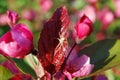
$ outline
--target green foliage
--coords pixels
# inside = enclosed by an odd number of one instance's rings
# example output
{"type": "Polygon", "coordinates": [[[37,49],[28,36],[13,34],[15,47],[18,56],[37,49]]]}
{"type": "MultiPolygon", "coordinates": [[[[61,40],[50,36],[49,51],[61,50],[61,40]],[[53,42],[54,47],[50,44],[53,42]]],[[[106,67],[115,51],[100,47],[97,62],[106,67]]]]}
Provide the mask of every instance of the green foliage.
{"type": "Polygon", "coordinates": [[[75,9],[82,9],[85,5],[86,4],[84,0],[75,0],[72,5],[75,9]]]}
{"type": "Polygon", "coordinates": [[[94,31],[95,32],[99,32],[99,31],[101,28],[101,24],[99,20],[96,20],[93,26],[94,28],[93,27],[94,31]]]}
{"type": "Polygon", "coordinates": [[[6,68],[0,65],[0,80],[7,80],[12,77],[12,73],[6,68]]]}
{"type": "Polygon", "coordinates": [[[28,73],[29,74],[35,78],[37,78],[35,71],[32,69],[24,59],[13,59],[14,61],[17,65],[24,73],[28,73]]]}
{"type": "Polygon", "coordinates": [[[120,53],[120,40],[111,39],[107,39],[105,40],[104,40],[97,42],[94,44],[90,46],[85,48],[82,50],[80,50],[79,55],[79,56],[83,54],[85,54],[89,56],[91,60],[91,64],[94,64],[95,66],[93,71],[92,74],[91,74],[88,76],[94,75],[98,73],[102,72],[113,67],[120,65],[119,61],[120,63],[120,57],[119,59],[120,53]]]}
{"type": "Polygon", "coordinates": [[[0,63],[6,60],[0,53],[0,63]]]}
{"type": "Polygon", "coordinates": [[[26,3],[28,6],[28,2],[27,4],[28,0],[16,0],[15,4],[14,2],[16,9],[22,9],[26,7],[26,3]]]}
{"type": "Polygon", "coordinates": [[[109,35],[115,34],[114,33],[114,31],[120,29],[120,19],[116,19],[116,20],[112,22],[110,26],[108,27],[107,32],[109,35]]]}
{"type": "Polygon", "coordinates": [[[115,8],[113,0],[99,0],[98,5],[99,8],[103,8],[107,6],[108,7],[113,11],[115,10],[115,8]]]}
{"type": "Polygon", "coordinates": [[[8,6],[7,1],[8,0],[0,0],[0,14],[3,13],[5,13],[7,9],[7,4],[8,6]]]}
{"type": "Polygon", "coordinates": [[[120,80],[120,76],[115,76],[115,80],[120,80]]]}
{"type": "Polygon", "coordinates": [[[4,26],[0,27],[0,37],[7,32],[10,28],[9,26],[4,26]]]}
{"type": "Polygon", "coordinates": [[[105,0],[107,1],[106,5],[113,11],[115,10],[114,0],[107,0],[109,1],[105,0]]]}

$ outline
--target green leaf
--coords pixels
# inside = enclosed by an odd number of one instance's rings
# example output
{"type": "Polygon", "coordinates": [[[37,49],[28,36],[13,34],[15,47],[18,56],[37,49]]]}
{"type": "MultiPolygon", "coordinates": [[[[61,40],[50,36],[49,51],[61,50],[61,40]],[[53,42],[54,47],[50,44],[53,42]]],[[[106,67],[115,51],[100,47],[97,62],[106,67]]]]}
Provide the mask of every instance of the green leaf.
{"type": "Polygon", "coordinates": [[[107,6],[110,10],[114,11],[115,10],[114,1],[112,0],[98,0],[98,4],[97,2],[98,7],[102,9],[103,8],[107,6]]]}
{"type": "Polygon", "coordinates": [[[120,26],[119,27],[120,23],[120,19],[117,19],[113,21],[110,25],[107,30],[107,33],[111,35],[112,34],[114,34],[115,30],[119,30],[120,26]]]}
{"type": "Polygon", "coordinates": [[[115,76],[115,80],[120,80],[120,76],[115,76]]]}
{"type": "Polygon", "coordinates": [[[113,0],[108,0],[106,4],[113,12],[115,9],[115,5],[113,0]]]}
{"type": "Polygon", "coordinates": [[[112,69],[110,69],[106,71],[105,70],[105,74],[108,80],[116,80],[115,77],[115,76],[112,69]]]}
{"type": "Polygon", "coordinates": [[[31,54],[27,55],[24,59],[25,61],[31,68],[36,69],[36,68],[38,65],[37,66],[38,62],[38,58],[37,60],[36,56],[34,56],[31,54]]]}
{"type": "Polygon", "coordinates": [[[1,54],[0,52],[0,63],[6,60],[1,54]]]}
{"type": "Polygon", "coordinates": [[[6,32],[10,30],[10,27],[6,25],[5,26],[1,26],[0,29],[0,37],[6,33],[6,32]]]}
{"type": "Polygon", "coordinates": [[[94,26],[93,30],[94,28],[94,32],[99,32],[101,28],[101,26],[102,26],[100,21],[98,20],[97,19],[94,23],[93,28],[94,26]]]}
{"type": "Polygon", "coordinates": [[[92,64],[96,65],[95,66],[93,72],[89,75],[88,76],[94,75],[98,73],[102,72],[115,66],[120,65],[120,40],[111,39],[107,39],[105,40],[99,41],[90,46],[85,48],[79,52],[79,56],[83,54],[85,54],[90,57],[91,63],[92,64]]]}
{"type": "Polygon", "coordinates": [[[34,71],[24,59],[13,59],[14,61],[17,65],[23,72],[31,75],[32,77],[37,78],[35,71],[34,71]]]}
{"type": "Polygon", "coordinates": [[[0,0],[0,14],[3,13],[5,13],[7,9],[7,4],[8,6],[7,1],[8,0],[0,0]]]}
{"type": "Polygon", "coordinates": [[[7,80],[12,77],[12,73],[6,68],[1,65],[0,66],[0,80],[7,80]]]}

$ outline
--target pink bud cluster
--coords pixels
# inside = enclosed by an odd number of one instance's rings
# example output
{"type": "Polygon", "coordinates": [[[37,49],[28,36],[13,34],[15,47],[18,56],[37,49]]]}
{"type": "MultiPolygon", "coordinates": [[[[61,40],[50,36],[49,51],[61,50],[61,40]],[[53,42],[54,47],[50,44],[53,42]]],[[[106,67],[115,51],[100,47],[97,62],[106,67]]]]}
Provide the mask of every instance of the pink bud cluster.
{"type": "Polygon", "coordinates": [[[25,24],[17,23],[16,23],[18,19],[18,14],[16,12],[8,11],[7,13],[8,19],[8,23],[11,28],[10,31],[9,31],[6,33],[1,37],[0,38],[0,53],[4,55],[4,56],[8,56],[14,58],[23,58],[32,51],[33,47],[33,37],[31,32],[25,24]]]}

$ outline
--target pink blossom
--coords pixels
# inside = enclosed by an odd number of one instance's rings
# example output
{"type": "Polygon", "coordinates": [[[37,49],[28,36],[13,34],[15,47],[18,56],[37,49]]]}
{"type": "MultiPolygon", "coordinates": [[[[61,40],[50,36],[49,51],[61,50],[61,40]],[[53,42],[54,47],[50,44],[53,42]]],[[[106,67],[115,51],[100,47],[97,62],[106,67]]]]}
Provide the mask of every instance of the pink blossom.
{"type": "Polygon", "coordinates": [[[109,24],[114,20],[114,14],[107,8],[105,8],[99,11],[97,17],[98,15],[98,19],[102,22],[102,28],[106,30],[107,29],[109,24]]]}
{"type": "Polygon", "coordinates": [[[85,15],[83,15],[79,21],[77,23],[75,27],[75,28],[76,42],[79,43],[80,43],[80,41],[84,39],[88,36],[90,35],[93,30],[92,23],[90,19],[85,15]]]}
{"type": "Polygon", "coordinates": [[[14,64],[9,61],[6,61],[1,64],[2,65],[8,69],[14,74],[19,73],[21,73],[17,67],[14,65],[16,64],[14,64]]]}
{"type": "Polygon", "coordinates": [[[22,12],[22,17],[25,19],[29,20],[33,20],[34,19],[36,15],[34,11],[32,10],[26,10],[22,12]]]}
{"type": "Polygon", "coordinates": [[[17,22],[14,20],[16,20],[14,15],[13,14],[11,18],[10,16],[9,23],[10,21],[11,30],[4,34],[0,39],[0,53],[6,56],[8,56],[14,58],[24,58],[27,54],[31,52],[33,48],[33,38],[32,34],[28,28],[25,24],[14,24],[13,26],[13,23],[17,22]]]}
{"type": "Polygon", "coordinates": [[[7,24],[7,15],[5,14],[0,14],[0,25],[2,26],[7,24]]]}
{"type": "Polygon", "coordinates": [[[115,15],[118,17],[120,17],[120,0],[113,0],[115,5],[114,4],[115,8],[115,15]]]}
{"type": "Polygon", "coordinates": [[[92,64],[90,64],[90,57],[89,57],[86,55],[81,55],[80,57],[76,54],[78,53],[71,53],[70,57],[68,58],[63,74],[64,72],[65,77],[66,75],[68,79],[71,80],[72,80],[73,77],[76,77],[85,76],[91,73],[91,72],[94,67],[94,65],[92,64]]]}
{"type": "Polygon", "coordinates": [[[89,19],[93,22],[95,22],[96,18],[96,12],[94,7],[90,5],[85,6],[82,10],[80,10],[77,14],[80,19],[85,13],[86,17],[87,15],[89,19]]]}
{"type": "Polygon", "coordinates": [[[32,34],[29,30],[26,25],[22,24],[18,24],[8,32],[1,37],[0,40],[0,52],[4,55],[11,56],[9,57],[16,58],[22,58],[26,55],[32,50],[33,46],[32,42],[33,40],[32,34]]]}
{"type": "Polygon", "coordinates": [[[49,11],[53,4],[51,0],[40,0],[40,2],[41,12],[45,13],[49,11]]]}
{"type": "Polygon", "coordinates": [[[15,25],[17,22],[19,18],[17,13],[12,11],[7,11],[7,15],[8,19],[7,18],[8,22],[9,26],[10,24],[10,27],[15,25]]]}

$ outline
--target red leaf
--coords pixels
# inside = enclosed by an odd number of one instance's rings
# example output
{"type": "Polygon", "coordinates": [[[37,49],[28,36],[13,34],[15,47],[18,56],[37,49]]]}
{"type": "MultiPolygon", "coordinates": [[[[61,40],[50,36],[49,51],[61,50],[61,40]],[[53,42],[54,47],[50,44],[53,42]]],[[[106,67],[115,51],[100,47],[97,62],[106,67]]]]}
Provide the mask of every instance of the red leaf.
{"type": "Polygon", "coordinates": [[[61,7],[57,9],[54,13],[52,17],[45,23],[42,31],[40,36],[38,48],[39,52],[38,57],[42,64],[45,70],[52,74],[59,70],[60,67],[64,60],[66,52],[67,44],[66,37],[67,31],[68,27],[67,29],[70,20],[68,15],[66,7],[61,7]]]}

